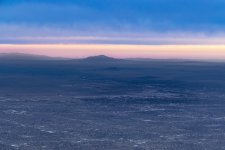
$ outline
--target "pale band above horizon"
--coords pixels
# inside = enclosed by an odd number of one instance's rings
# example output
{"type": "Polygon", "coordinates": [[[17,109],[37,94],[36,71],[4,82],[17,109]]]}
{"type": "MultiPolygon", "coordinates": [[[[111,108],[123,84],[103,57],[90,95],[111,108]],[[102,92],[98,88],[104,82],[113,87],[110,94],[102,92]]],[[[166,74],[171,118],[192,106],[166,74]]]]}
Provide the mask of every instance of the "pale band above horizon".
{"type": "Polygon", "coordinates": [[[50,56],[55,57],[80,58],[97,55],[106,55],[111,57],[120,58],[142,58],[165,59],[199,59],[208,60],[206,59],[213,60],[225,60],[225,45],[143,45],[121,44],[0,44],[0,53],[19,53],[34,54],[50,56]]]}

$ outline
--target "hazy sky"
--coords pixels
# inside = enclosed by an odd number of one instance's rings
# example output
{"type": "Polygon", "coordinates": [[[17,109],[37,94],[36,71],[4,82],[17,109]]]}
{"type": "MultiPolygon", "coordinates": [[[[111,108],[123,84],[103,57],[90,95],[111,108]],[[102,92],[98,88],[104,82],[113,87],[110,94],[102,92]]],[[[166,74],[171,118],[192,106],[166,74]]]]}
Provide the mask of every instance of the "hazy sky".
{"type": "Polygon", "coordinates": [[[105,54],[117,57],[141,57],[164,58],[189,58],[212,59],[225,59],[225,0],[126,0],[0,0],[0,52],[21,52],[72,57],[84,57],[90,55],[105,54]]]}

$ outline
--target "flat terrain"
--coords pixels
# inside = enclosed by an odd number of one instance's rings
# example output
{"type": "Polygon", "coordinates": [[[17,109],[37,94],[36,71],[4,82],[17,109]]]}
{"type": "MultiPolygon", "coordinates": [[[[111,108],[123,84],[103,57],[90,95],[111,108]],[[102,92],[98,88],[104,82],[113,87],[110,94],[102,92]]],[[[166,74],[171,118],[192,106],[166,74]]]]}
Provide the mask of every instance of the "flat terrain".
{"type": "Polygon", "coordinates": [[[24,150],[72,150],[77,149],[82,150],[129,150],[147,150],[151,149],[162,150],[202,150],[209,149],[218,150],[225,149],[225,63],[214,63],[187,61],[168,61],[151,60],[147,61],[123,60],[118,60],[109,58],[95,57],[87,59],[79,60],[33,60],[0,59],[0,149],[7,150],[15,149],[24,150]]]}

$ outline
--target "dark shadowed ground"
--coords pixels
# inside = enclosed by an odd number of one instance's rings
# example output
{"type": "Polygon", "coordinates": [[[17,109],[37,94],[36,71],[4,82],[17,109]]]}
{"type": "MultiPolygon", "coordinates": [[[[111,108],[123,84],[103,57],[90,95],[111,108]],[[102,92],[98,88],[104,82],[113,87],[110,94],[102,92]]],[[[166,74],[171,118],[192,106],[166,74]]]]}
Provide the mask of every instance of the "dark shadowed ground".
{"type": "Polygon", "coordinates": [[[7,150],[15,149],[24,150],[76,150],[74,149],[83,150],[119,150],[147,150],[151,149],[162,150],[202,150],[209,149],[218,150],[225,149],[225,63],[214,63],[187,61],[152,61],[118,60],[101,56],[81,60],[31,59],[21,59],[2,57],[0,61],[0,149],[7,150]]]}

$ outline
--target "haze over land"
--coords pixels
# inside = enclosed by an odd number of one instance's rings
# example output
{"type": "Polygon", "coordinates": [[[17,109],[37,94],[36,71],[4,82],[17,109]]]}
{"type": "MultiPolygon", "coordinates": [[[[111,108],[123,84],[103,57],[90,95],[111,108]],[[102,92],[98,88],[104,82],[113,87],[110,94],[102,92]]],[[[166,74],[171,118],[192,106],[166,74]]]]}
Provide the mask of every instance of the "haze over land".
{"type": "Polygon", "coordinates": [[[152,60],[144,61],[116,59],[104,56],[89,57],[84,59],[59,59],[42,56],[18,54],[5,54],[0,56],[0,125],[0,148],[5,149],[17,149],[21,150],[32,149],[44,149],[48,150],[63,149],[69,150],[80,149],[91,149],[96,150],[109,149],[160,149],[182,150],[197,149],[195,150],[212,149],[219,150],[225,147],[224,137],[225,127],[224,110],[225,104],[224,100],[225,96],[225,63],[215,63],[191,61],[152,60]]]}

